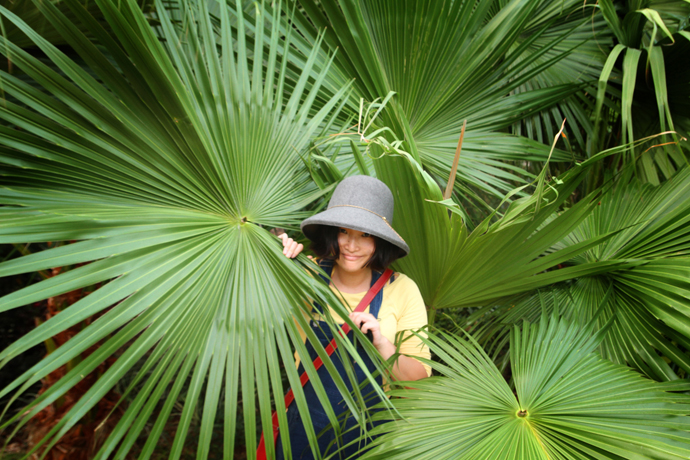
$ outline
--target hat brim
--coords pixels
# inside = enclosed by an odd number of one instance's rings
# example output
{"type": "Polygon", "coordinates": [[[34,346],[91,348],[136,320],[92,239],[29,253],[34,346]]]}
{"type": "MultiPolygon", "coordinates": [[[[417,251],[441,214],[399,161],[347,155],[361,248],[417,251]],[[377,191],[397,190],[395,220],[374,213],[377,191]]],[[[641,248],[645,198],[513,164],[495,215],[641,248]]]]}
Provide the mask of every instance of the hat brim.
{"type": "Polygon", "coordinates": [[[405,241],[395,232],[385,220],[373,213],[363,209],[346,206],[339,206],[328,209],[309,218],[304,220],[301,225],[301,230],[310,240],[314,240],[318,231],[318,226],[323,225],[348,228],[372,234],[394,245],[404,251],[404,255],[409,254],[409,247],[405,241]]]}

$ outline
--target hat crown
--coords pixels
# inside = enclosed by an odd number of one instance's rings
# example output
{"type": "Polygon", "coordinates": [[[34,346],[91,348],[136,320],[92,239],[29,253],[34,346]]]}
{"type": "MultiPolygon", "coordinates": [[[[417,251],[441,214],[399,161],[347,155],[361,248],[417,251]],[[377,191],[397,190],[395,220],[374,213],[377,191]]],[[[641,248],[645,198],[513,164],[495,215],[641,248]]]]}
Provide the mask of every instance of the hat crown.
{"type": "Polygon", "coordinates": [[[328,208],[347,206],[361,208],[385,218],[391,224],[393,220],[394,202],[393,195],[388,187],[381,181],[375,178],[368,176],[360,175],[346,178],[337,186],[331,198],[328,208]]]}
{"type": "Polygon", "coordinates": [[[398,233],[392,227],[394,200],[391,190],[380,180],[367,176],[351,176],[341,181],[332,194],[328,209],[320,212],[304,220],[301,225],[301,229],[308,238],[313,241],[320,240],[321,227],[325,226],[350,228],[359,231],[368,233],[396,246],[403,252],[403,256],[409,252],[409,247],[398,233]]]}

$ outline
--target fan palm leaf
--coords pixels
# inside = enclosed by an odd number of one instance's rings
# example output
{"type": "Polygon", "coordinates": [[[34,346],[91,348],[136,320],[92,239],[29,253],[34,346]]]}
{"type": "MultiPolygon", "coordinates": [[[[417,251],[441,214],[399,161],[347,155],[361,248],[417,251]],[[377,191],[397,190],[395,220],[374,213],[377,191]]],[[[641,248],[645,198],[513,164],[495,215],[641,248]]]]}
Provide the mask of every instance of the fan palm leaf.
{"type": "MultiPolygon", "coordinates": [[[[344,1],[315,2],[305,0],[298,2],[306,17],[297,16],[296,26],[305,37],[315,37],[314,27],[327,27],[324,42],[332,49],[338,49],[334,64],[338,71],[333,79],[354,78],[355,96],[369,102],[395,94],[377,120],[376,127],[389,127],[396,138],[406,141],[405,149],[439,181],[444,182],[448,179],[463,121],[468,120],[455,188],[462,197],[481,204],[482,198],[475,193],[478,189],[500,198],[529,176],[523,167],[510,162],[518,158],[523,161],[546,160],[550,151],[544,144],[503,132],[515,122],[554,105],[579,90],[579,84],[568,83],[507,96],[512,91],[553,65],[566,55],[554,49],[571,34],[568,30],[544,42],[537,53],[525,54],[544,30],[534,34],[517,48],[512,46],[526,29],[540,2],[509,2],[495,15],[492,9],[495,2],[482,1],[472,5],[460,2],[414,1],[400,3],[344,1]]],[[[556,149],[552,161],[570,160],[573,156],[556,149]]]]}
{"type": "MultiPolygon", "coordinates": [[[[170,458],[179,458],[197,404],[203,404],[198,458],[207,458],[216,413],[224,414],[224,449],[228,458],[234,449],[237,414],[243,410],[247,451],[257,450],[256,426],[272,432],[271,410],[284,394],[281,372],[295,390],[297,407],[308,414],[292,353],[307,357],[297,326],[309,330],[302,316],[306,298],[332,305],[346,317],[339,299],[313,275],[316,268],[301,257],[302,266],[286,261],[276,240],[265,227],[294,228],[308,213],[304,208],[322,195],[304,170],[299,154],[336,114],[348,92],[347,84],[315,113],[310,109],[327,69],[312,79],[316,52],[306,57],[303,75],[292,83],[292,96],[284,101],[285,67],[276,49],[290,46],[289,37],[280,36],[278,12],[270,22],[276,25],[266,45],[265,60],[249,60],[241,23],[234,39],[229,9],[220,7],[220,30],[216,31],[205,1],[178,2],[172,19],[162,2],[156,2],[157,30],[153,29],[134,1],[96,2],[110,29],[105,29],[76,1],[66,2],[75,18],[98,40],[99,48],[50,2],[34,3],[90,68],[87,73],[8,10],[0,7],[2,15],[35,42],[60,73],[10,42],[3,50],[41,89],[26,84],[6,72],[1,75],[9,99],[0,107],[0,161],[3,165],[0,204],[0,242],[72,241],[76,242],[0,264],[2,276],[74,264],[86,264],[1,298],[0,310],[4,311],[96,283],[105,284],[0,352],[0,365],[5,366],[25,350],[93,315],[103,315],[1,391],[2,396],[21,391],[92,346],[102,344],[34,402],[26,412],[4,422],[5,428],[18,419],[21,424],[59,397],[111,355],[119,358],[42,441],[48,448],[140,361],[145,366],[129,389],[142,387],[96,458],[124,458],[146,423],[155,424],[140,457],[151,457],[172,408],[183,392],[185,402],[170,458]],[[155,407],[164,395],[166,399],[160,411],[155,407]]],[[[345,380],[325,361],[347,404],[354,410],[362,396],[348,392],[345,380]]],[[[322,401],[327,399],[310,360],[302,359],[322,401]]],[[[341,348],[362,362],[351,344],[337,335],[341,348]]],[[[326,354],[313,335],[307,335],[323,358],[326,354]]],[[[280,428],[286,429],[286,413],[279,411],[280,428]]],[[[309,424],[307,431],[314,446],[317,435],[309,424]]],[[[256,43],[255,57],[263,52],[264,44],[256,43]]]]}
{"type": "MultiPolygon", "coordinates": [[[[599,327],[612,318],[617,319],[599,348],[603,356],[617,363],[630,365],[651,378],[659,380],[673,380],[686,377],[690,372],[690,361],[687,356],[689,341],[690,286],[686,280],[690,271],[688,221],[690,217],[690,172],[684,167],[670,180],[656,187],[625,177],[620,178],[618,183],[602,197],[597,207],[558,248],[587,241],[596,236],[616,232],[610,239],[576,257],[567,264],[574,265],[629,261],[629,265],[597,276],[578,279],[572,283],[553,287],[521,301],[499,316],[491,319],[493,326],[487,326],[478,337],[482,342],[491,341],[497,344],[508,332],[509,326],[525,319],[536,320],[544,307],[549,311],[555,308],[573,321],[587,323],[601,311],[599,327]]],[[[483,312],[476,316],[486,317],[483,312]]]]}
{"type": "Polygon", "coordinates": [[[596,246],[614,234],[614,230],[578,240],[577,244],[554,251],[549,250],[569,235],[597,206],[597,195],[592,195],[583,199],[566,211],[561,212],[561,206],[587,174],[589,168],[602,158],[621,152],[625,147],[604,152],[574,168],[547,184],[544,170],[538,179],[532,196],[515,201],[501,218],[496,220],[490,215],[471,232],[465,226],[458,207],[443,199],[440,189],[433,180],[411,156],[396,150],[374,162],[377,174],[394,192],[397,204],[396,229],[411,247],[410,255],[396,263],[397,268],[416,281],[433,320],[436,309],[483,306],[564,280],[602,273],[634,263],[628,260],[594,261],[555,270],[558,265],[596,246]]]}
{"type": "Polygon", "coordinates": [[[603,17],[593,5],[586,5],[581,2],[544,2],[513,46],[517,48],[535,34],[539,36],[517,62],[527,60],[531,62],[529,69],[555,59],[555,63],[515,90],[516,94],[562,84],[579,83],[583,85],[581,90],[544,111],[519,121],[513,128],[513,132],[547,144],[553,138],[563,119],[566,119],[571,145],[575,147],[575,151],[584,151],[587,139],[593,135],[590,114],[593,109],[593,99],[586,94],[596,92],[596,81],[601,73],[606,59],[606,53],[612,46],[612,33],[603,17]],[[542,48],[557,40],[563,33],[567,33],[567,37],[546,53],[535,59],[531,58],[532,53],[540,54],[542,48]],[[566,54],[562,59],[557,59],[560,54],[566,54]]]}
{"type": "Polygon", "coordinates": [[[439,332],[429,334],[428,341],[442,361],[429,363],[440,376],[413,383],[414,390],[395,389],[390,392],[393,403],[401,418],[391,419],[388,411],[377,416],[387,422],[375,429],[373,447],[361,456],[365,459],[639,459],[682,459],[690,454],[690,421],[687,416],[689,400],[686,392],[688,382],[661,384],[646,379],[630,369],[607,361],[593,352],[604,334],[591,324],[579,326],[553,316],[549,319],[544,315],[538,323],[512,327],[510,342],[513,391],[489,357],[471,336],[464,338],[439,332]]]}
{"type": "MultiPolygon", "coordinates": [[[[7,2],[3,5],[13,13],[19,17],[35,31],[51,43],[55,45],[63,45],[67,43],[64,38],[52,25],[40,11],[32,1],[22,2],[7,2]]],[[[34,42],[16,27],[13,23],[3,21],[0,25],[3,37],[18,46],[23,48],[33,46],[34,42]]],[[[82,1],[80,4],[99,20],[101,20],[100,11],[94,2],[82,1]]],[[[69,20],[76,21],[76,16],[72,14],[71,10],[63,3],[58,1],[51,1],[55,6],[63,12],[69,20]]],[[[146,0],[140,3],[141,10],[145,11],[150,10],[153,2],[150,0],[146,0]]],[[[82,29],[82,32],[88,33],[87,29],[82,29]]]]}

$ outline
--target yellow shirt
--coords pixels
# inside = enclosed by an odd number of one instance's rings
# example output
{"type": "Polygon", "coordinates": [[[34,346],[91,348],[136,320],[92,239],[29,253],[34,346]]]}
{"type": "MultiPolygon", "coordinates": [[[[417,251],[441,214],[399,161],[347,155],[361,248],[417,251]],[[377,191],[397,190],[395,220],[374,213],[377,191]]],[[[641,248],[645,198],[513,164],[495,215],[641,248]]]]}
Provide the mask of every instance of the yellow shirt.
{"type": "MultiPolygon", "coordinates": [[[[383,291],[383,298],[378,317],[381,332],[389,341],[397,346],[396,337],[398,332],[418,329],[428,324],[427,312],[420,292],[416,284],[404,274],[396,273],[394,282],[385,284],[383,291]]],[[[417,337],[413,336],[407,340],[402,341],[399,346],[400,353],[413,357],[431,358],[429,348],[417,337]]],[[[366,292],[352,294],[339,292],[331,283],[331,288],[335,294],[341,296],[351,311],[355,309],[364,296],[366,292]]],[[[336,314],[334,310],[329,307],[330,313],[336,323],[343,323],[342,318],[336,314]]],[[[431,376],[431,368],[423,363],[427,375],[431,376]]],[[[315,321],[321,319],[319,313],[313,312],[315,321]]],[[[306,334],[300,329],[302,340],[306,341],[306,334]]],[[[408,332],[402,334],[402,338],[406,338],[412,335],[408,332]]],[[[299,358],[295,352],[296,361],[299,366],[299,358]]],[[[369,306],[364,310],[369,313],[369,306]]]]}

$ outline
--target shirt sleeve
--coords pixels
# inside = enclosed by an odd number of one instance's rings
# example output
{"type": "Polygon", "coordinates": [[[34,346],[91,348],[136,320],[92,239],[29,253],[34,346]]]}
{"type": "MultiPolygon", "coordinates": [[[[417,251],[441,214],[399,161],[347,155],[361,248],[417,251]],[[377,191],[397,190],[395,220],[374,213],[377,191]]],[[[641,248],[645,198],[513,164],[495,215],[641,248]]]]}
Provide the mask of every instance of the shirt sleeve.
{"type": "MultiPolygon", "coordinates": [[[[400,353],[413,357],[417,357],[430,359],[431,355],[428,346],[418,337],[413,335],[410,331],[418,329],[428,324],[428,320],[426,308],[420,292],[416,284],[409,278],[405,276],[401,281],[406,281],[399,287],[401,288],[396,294],[395,304],[402,306],[398,313],[397,332],[402,332],[402,334],[396,334],[396,341],[400,339],[399,346],[400,353]]],[[[422,363],[429,377],[431,374],[431,368],[427,364],[422,363]]]]}

